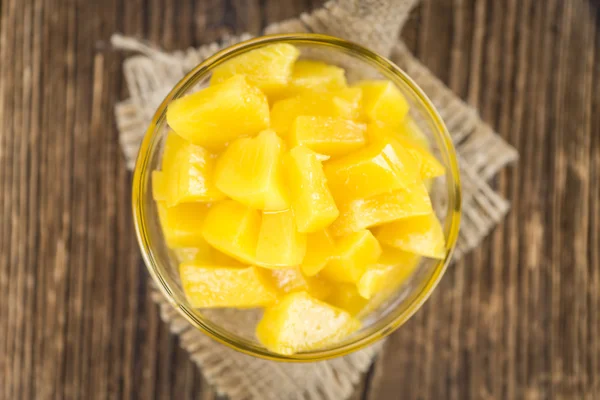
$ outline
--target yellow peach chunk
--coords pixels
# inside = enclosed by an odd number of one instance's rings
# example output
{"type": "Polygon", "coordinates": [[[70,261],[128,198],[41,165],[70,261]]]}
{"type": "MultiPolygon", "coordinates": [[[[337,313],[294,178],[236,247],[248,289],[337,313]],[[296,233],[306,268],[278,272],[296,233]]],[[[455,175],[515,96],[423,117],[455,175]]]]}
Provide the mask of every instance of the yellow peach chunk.
{"type": "Polygon", "coordinates": [[[274,211],[287,209],[289,205],[282,174],[282,159],[284,143],[272,130],[266,130],[253,138],[240,138],[233,142],[222,154],[219,158],[215,170],[215,179],[216,187],[228,196],[252,208],[270,211],[274,211]]]}
{"type": "Polygon", "coordinates": [[[363,90],[363,109],[367,118],[371,121],[380,121],[392,126],[399,126],[407,115],[409,110],[409,104],[398,88],[390,81],[364,81],[359,83],[355,86],[363,90]]]}
{"type": "Polygon", "coordinates": [[[303,146],[297,146],[287,154],[285,166],[288,174],[288,181],[291,197],[291,205],[295,215],[298,231],[304,233],[315,232],[325,228],[337,218],[339,213],[332,196],[328,188],[322,165],[317,153],[303,146]]]}
{"type": "Polygon", "coordinates": [[[331,283],[319,277],[310,277],[303,275],[299,268],[288,268],[286,269],[271,270],[263,269],[263,272],[270,281],[273,286],[277,288],[280,292],[285,294],[297,291],[306,291],[312,296],[318,299],[323,299],[330,294],[332,287],[331,283]]]}
{"type": "Polygon", "coordinates": [[[236,75],[244,75],[250,84],[257,87],[267,94],[275,93],[285,88],[290,81],[295,62],[299,55],[298,49],[292,45],[283,43],[279,43],[265,46],[261,48],[249,51],[230,60],[215,68],[210,81],[211,85],[218,84],[236,75]]]}
{"type": "Polygon", "coordinates": [[[364,199],[353,200],[340,205],[340,215],[336,221],[331,225],[330,230],[335,236],[341,236],[375,226],[414,216],[426,215],[432,213],[432,207],[428,192],[422,183],[411,188],[398,190],[390,193],[386,193],[364,199]]]}
{"type": "Polygon", "coordinates": [[[271,112],[271,128],[284,137],[286,137],[292,124],[298,116],[320,116],[339,117],[349,119],[356,119],[359,115],[362,93],[360,89],[354,88],[350,88],[337,91],[329,92],[322,92],[308,91],[294,97],[274,102],[271,112]]]}
{"type": "Polygon", "coordinates": [[[289,140],[292,147],[303,145],[318,153],[333,156],[338,156],[346,154],[356,150],[363,146],[366,142],[365,134],[366,130],[366,125],[347,119],[332,117],[298,116],[293,124],[290,131],[289,140]]]}
{"type": "Polygon", "coordinates": [[[200,308],[233,307],[248,308],[264,306],[275,302],[278,293],[261,274],[258,267],[236,267],[216,265],[207,265],[192,261],[182,263],[179,268],[182,285],[186,297],[193,307],[200,308]]]}
{"type": "Polygon", "coordinates": [[[225,200],[212,206],[207,214],[201,231],[204,238],[209,244],[224,253],[244,263],[254,263],[261,219],[260,212],[240,204],[232,200],[225,200]]]}
{"type": "Polygon", "coordinates": [[[324,229],[307,235],[307,248],[305,256],[301,266],[301,269],[304,274],[308,276],[314,276],[320,272],[325,267],[327,263],[334,254],[335,250],[335,243],[332,236],[327,229],[324,229]]]}
{"type": "Polygon", "coordinates": [[[171,158],[166,159],[167,168],[162,168],[165,175],[167,189],[166,198],[166,205],[170,207],[181,203],[192,202],[211,202],[221,200],[226,197],[215,185],[213,174],[214,162],[214,156],[202,147],[194,145],[188,142],[178,148],[171,158]]]}
{"type": "Polygon", "coordinates": [[[382,251],[378,241],[369,230],[363,230],[358,232],[352,233],[339,239],[336,245],[335,255],[329,261],[327,265],[321,272],[324,277],[330,280],[338,282],[356,283],[369,265],[377,261],[382,251]]]}
{"type": "Polygon", "coordinates": [[[356,285],[345,283],[338,283],[332,286],[331,294],[325,299],[326,302],[334,306],[344,310],[354,316],[364,309],[368,302],[368,300],[361,296],[358,291],[356,285]]]}
{"type": "Polygon", "coordinates": [[[354,318],[347,312],[320,301],[303,291],[290,293],[284,297],[276,304],[266,308],[262,319],[257,326],[256,334],[260,342],[269,350],[279,354],[290,355],[299,352],[313,350],[329,346],[345,338],[360,327],[360,322],[354,318]]]}
{"type": "Polygon", "coordinates": [[[171,248],[188,247],[203,247],[205,243],[201,233],[201,229],[207,215],[208,209],[206,205],[201,203],[186,203],[171,207],[166,207],[162,202],[157,202],[158,213],[160,222],[167,246],[171,248]]]}
{"type": "Polygon", "coordinates": [[[227,143],[241,136],[255,135],[269,126],[269,107],[266,96],[257,88],[248,84],[244,76],[234,76],[220,84],[206,88],[200,91],[180,98],[170,103],[167,110],[167,121],[169,125],[175,132],[191,142],[211,150],[220,149],[227,143]]]}
{"type": "Polygon", "coordinates": [[[413,217],[400,220],[381,226],[377,233],[377,237],[381,242],[407,252],[409,252],[432,258],[443,259],[446,253],[444,234],[440,222],[434,214],[413,217]]]}
{"type": "Polygon", "coordinates": [[[382,138],[362,149],[337,159],[326,162],[324,166],[324,171],[330,188],[334,197],[338,203],[360,198],[366,198],[400,189],[406,189],[414,186],[420,182],[419,170],[413,157],[400,146],[394,146],[393,142],[387,138],[382,138]]]}
{"type": "Polygon", "coordinates": [[[286,211],[263,213],[256,252],[256,263],[261,266],[274,269],[298,266],[302,263],[306,250],[306,234],[300,233],[297,230],[295,218],[291,209],[286,211]]]}
{"type": "Polygon", "coordinates": [[[370,299],[377,295],[388,295],[396,289],[410,276],[417,266],[419,257],[413,253],[409,253],[386,246],[382,246],[382,254],[376,263],[369,265],[357,283],[357,289],[360,295],[366,299],[370,299]]]}

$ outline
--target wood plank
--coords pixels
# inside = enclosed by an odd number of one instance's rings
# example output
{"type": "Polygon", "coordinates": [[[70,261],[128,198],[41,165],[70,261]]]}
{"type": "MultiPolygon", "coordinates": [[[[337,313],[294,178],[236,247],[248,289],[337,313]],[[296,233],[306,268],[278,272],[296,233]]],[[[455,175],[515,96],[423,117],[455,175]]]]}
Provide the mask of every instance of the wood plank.
{"type": "MultiPolygon", "coordinates": [[[[600,248],[593,244],[600,243],[600,202],[596,201],[600,193],[600,137],[597,133],[600,128],[600,115],[593,113],[590,123],[591,145],[589,150],[591,163],[590,168],[590,220],[588,236],[590,245],[588,251],[589,262],[588,269],[590,276],[590,282],[588,286],[588,308],[590,312],[590,322],[587,328],[590,345],[587,351],[588,357],[587,369],[592,378],[586,394],[588,399],[600,392],[600,338],[595,334],[600,328],[600,316],[593,310],[598,310],[600,306],[600,248]]],[[[600,56],[600,36],[595,32],[593,41],[594,57],[593,71],[591,85],[592,93],[597,93],[600,88],[600,65],[597,61],[600,56]]],[[[594,21],[593,27],[597,27],[600,22],[600,7],[590,7],[589,14],[594,21]]],[[[591,110],[596,110],[600,102],[600,96],[594,95],[590,104],[591,110]]]]}
{"type": "MultiPolygon", "coordinates": [[[[123,156],[119,149],[111,145],[116,158],[116,164],[109,178],[113,183],[112,192],[114,196],[114,214],[110,223],[116,246],[116,260],[122,260],[116,273],[113,289],[113,335],[118,338],[112,342],[111,365],[120,366],[112,370],[111,379],[111,391],[117,394],[113,397],[127,400],[137,398],[136,373],[138,366],[136,348],[138,340],[138,311],[143,298],[139,295],[145,283],[145,272],[140,266],[140,258],[139,253],[131,250],[138,244],[128,233],[133,231],[131,218],[118,218],[121,212],[126,212],[121,205],[130,203],[130,187],[127,183],[131,177],[124,165],[123,156]]],[[[118,2],[117,7],[119,17],[117,30],[124,34],[143,37],[143,15],[140,11],[143,6],[143,0],[118,2]]],[[[112,54],[108,63],[111,67],[106,75],[114,77],[115,87],[111,100],[112,105],[127,95],[122,76],[121,64],[123,56],[119,54],[112,54]]],[[[108,135],[107,140],[115,140],[116,131],[112,135],[108,135]]],[[[107,35],[104,40],[109,40],[107,35]]]]}

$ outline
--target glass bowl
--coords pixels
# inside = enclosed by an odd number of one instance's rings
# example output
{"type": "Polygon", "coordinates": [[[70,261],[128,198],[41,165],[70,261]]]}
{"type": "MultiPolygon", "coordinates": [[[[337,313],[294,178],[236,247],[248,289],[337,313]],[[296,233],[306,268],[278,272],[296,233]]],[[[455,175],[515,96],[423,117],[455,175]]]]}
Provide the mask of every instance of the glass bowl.
{"type": "Polygon", "coordinates": [[[135,228],[144,259],[153,280],[172,305],[194,326],[218,341],[239,351],[255,356],[280,361],[316,361],[344,355],[369,345],[391,333],[415,313],[433,291],[447,267],[458,236],[461,204],[459,174],[455,151],[446,128],[431,102],[418,86],[401,70],[390,61],[361,46],[335,37],[313,34],[287,34],[260,37],[227,48],[207,59],[186,75],[169,93],[156,111],[141,145],[136,164],[133,180],[132,199],[135,228]],[[446,241],[446,257],[442,260],[423,259],[411,277],[385,302],[362,317],[363,327],[351,336],[331,347],[286,356],[270,352],[255,339],[254,329],[261,312],[257,310],[219,309],[203,310],[194,309],[187,301],[180,284],[176,258],[165,244],[159,222],[156,205],[152,197],[151,172],[159,167],[168,127],[165,119],[167,107],[171,101],[206,86],[215,67],[243,53],[271,44],[281,42],[293,44],[299,48],[302,58],[316,59],[346,68],[349,83],[366,78],[380,78],[390,80],[400,89],[411,105],[411,116],[430,140],[433,152],[446,169],[445,176],[434,180],[431,191],[434,208],[443,225],[446,241]]]}

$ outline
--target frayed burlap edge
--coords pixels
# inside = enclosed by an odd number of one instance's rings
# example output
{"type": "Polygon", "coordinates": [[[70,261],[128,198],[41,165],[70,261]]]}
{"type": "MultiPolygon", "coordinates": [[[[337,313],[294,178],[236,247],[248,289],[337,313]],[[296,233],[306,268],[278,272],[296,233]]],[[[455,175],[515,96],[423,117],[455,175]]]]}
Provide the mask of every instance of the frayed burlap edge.
{"type": "Polygon", "coordinates": [[[382,342],[343,357],[315,363],[301,364],[279,363],[255,358],[235,351],[213,340],[189,324],[153,285],[152,298],[160,307],[161,318],[168,323],[172,333],[178,335],[182,347],[189,353],[192,360],[199,365],[208,382],[221,394],[226,394],[231,400],[276,400],[291,399],[320,400],[343,400],[351,395],[356,384],[382,346],[382,342]]]}
{"type": "MultiPolygon", "coordinates": [[[[517,152],[481,121],[476,112],[453,93],[411,55],[397,35],[415,1],[365,0],[341,0],[328,2],[323,8],[295,19],[269,26],[265,33],[302,32],[328,33],[361,43],[387,55],[410,75],[434,102],[450,132],[459,156],[463,189],[463,218],[455,258],[459,258],[477,245],[503,217],[509,209],[509,203],[492,189],[487,183],[500,169],[517,158],[517,152]]],[[[169,324],[171,331],[179,336],[181,345],[201,368],[208,381],[221,393],[227,395],[233,400],[267,399],[286,399],[335,400],[349,398],[355,384],[381,348],[381,343],[342,358],[311,364],[282,364],[253,358],[234,351],[214,341],[191,326],[153,286],[152,298],[159,304],[162,319],[169,324]]],[[[120,140],[129,168],[133,167],[139,146],[154,111],[173,85],[189,70],[222,47],[250,38],[250,34],[226,38],[219,44],[215,43],[196,49],[173,53],[165,53],[134,39],[115,35],[112,39],[113,46],[142,54],[128,58],[124,64],[124,72],[130,95],[129,99],[118,104],[115,109],[120,140]]]]}

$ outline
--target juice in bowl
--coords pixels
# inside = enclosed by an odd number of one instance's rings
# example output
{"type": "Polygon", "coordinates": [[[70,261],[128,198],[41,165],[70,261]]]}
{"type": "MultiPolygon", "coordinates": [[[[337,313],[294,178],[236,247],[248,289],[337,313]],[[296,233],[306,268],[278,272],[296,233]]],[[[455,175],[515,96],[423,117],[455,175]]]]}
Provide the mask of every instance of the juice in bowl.
{"type": "Polygon", "coordinates": [[[261,37],[232,46],[207,59],[182,79],[160,105],[144,138],[135,167],[132,198],[135,225],[143,256],[152,278],[171,304],[195,327],[228,346],[251,355],[281,361],[315,361],[348,354],[386,336],[412,316],[435,288],[448,264],[457,238],[460,215],[460,182],[455,152],[445,127],[430,101],[408,76],[389,61],[360,46],[337,38],[313,34],[291,34],[261,37]]]}

